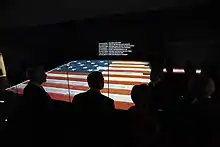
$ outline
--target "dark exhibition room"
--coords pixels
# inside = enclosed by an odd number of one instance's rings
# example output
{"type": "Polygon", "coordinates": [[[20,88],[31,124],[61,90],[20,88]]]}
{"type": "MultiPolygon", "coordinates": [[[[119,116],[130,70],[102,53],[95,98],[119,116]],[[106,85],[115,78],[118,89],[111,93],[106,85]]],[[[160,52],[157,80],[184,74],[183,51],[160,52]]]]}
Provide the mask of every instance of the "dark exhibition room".
{"type": "Polygon", "coordinates": [[[92,1],[86,0],[79,1],[62,0],[49,1],[35,0],[1,0],[0,5],[0,105],[0,134],[2,145],[57,145],[79,147],[87,146],[114,147],[184,147],[188,146],[199,147],[219,147],[220,122],[218,118],[220,114],[220,60],[217,53],[220,46],[220,32],[218,18],[219,11],[218,3],[212,0],[127,0],[96,0],[92,1]]]}

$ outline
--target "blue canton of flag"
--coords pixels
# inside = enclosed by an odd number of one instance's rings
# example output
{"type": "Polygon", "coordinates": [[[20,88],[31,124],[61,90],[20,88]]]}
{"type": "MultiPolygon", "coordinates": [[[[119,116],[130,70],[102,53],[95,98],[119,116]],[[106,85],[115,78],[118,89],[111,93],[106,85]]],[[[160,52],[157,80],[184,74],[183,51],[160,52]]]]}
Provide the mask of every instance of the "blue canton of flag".
{"type": "Polygon", "coordinates": [[[62,72],[74,72],[89,73],[94,71],[98,71],[102,72],[107,70],[109,66],[112,62],[111,60],[81,60],[77,61],[73,61],[67,64],[61,66],[53,70],[53,71],[62,72]]]}

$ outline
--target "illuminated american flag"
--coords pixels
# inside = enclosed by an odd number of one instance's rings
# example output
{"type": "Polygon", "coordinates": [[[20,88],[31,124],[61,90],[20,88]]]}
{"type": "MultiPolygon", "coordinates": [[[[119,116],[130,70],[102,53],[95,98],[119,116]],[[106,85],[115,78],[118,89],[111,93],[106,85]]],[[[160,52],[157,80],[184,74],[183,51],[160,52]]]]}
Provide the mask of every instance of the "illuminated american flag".
{"type": "MultiPolygon", "coordinates": [[[[88,90],[87,79],[88,74],[94,71],[99,71],[103,73],[105,81],[104,89],[100,92],[105,95],[111,98],[115,101],[115,107],[119,109],[127,109],[133,105],[132,101],[130,97],[130,91],[134,85],[139,84],[143,84],[143,83],[147,84],[150,82],[150,78],[149,74],[150,72],[150,68],[148,62],[128,61],[103,60],[102,60],[77,60],[63,65],[52,70],[47,73],[47,82],[43,84],[44,89],[48,92],[52,99],[64,101],[71,102],[74,95],[84,92],[88,90]]],[[[7,89],[16,93],[22,94],[25,86],[27,85],[28,81],[22,83],[7,89]]],[[[174,69],[174,72],[185,72],[180,69],[174,69]]]]}
{"type": "MultiPolygon", "coordinates": [[[[99,71],[103,73],[105,81],[104,89],[100,92],[105,95],[111,98],[115,101],[115,107],[119,109],[128,109],[132,105],[133,105],[132,101],[130,97],[130,91],[134,85],[139,84],[146,83],[146,84],[150,82],[149,77],[150,70],[149,66],[147,62],[127,61],[102,60],[77,60],[61,66],[48,72],[47,73],[47,82],[43,84],[44,89],[48,92],[52,99],[64,101],[71,102],[74,95],[84,92],[88,90],[87,79],[88,74],[94,71],[99,71]]],[[[28,81],[17,85],[8,89],[17,93],[22,94],[25,86],[27,85],[28,81]]]]}

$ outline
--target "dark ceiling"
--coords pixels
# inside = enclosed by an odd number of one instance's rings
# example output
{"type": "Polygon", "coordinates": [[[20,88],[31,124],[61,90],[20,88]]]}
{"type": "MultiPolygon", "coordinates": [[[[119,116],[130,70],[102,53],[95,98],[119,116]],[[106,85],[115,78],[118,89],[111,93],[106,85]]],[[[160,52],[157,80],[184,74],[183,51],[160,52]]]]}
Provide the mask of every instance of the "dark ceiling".
{"type": "Polygon", "coordinates": [[[128,12],[141,12],[151,10],[156,10],[164,8],[184,7],[188,7],[194,5],[206,4],[208,0],[150,0],[95,0],[91,1],[87,0],[55,0],[57,1],[51,0],[21,0],[17,1],[13,0],[1,0],[0,5],[0,21],[1,19],[0,27],[7,27],[30,26],[34,26],[42,24],[50,24],[67,21],[80,19],[89,18],[100,16],[104,16],[114,14],[120,14],[128,12]]]}

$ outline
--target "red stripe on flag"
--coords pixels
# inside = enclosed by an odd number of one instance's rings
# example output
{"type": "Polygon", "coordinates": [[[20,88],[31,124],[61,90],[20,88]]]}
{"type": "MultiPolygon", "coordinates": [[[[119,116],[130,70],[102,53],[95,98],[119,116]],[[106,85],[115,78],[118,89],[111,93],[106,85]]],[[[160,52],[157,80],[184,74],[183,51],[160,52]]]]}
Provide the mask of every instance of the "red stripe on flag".
{"type": "Polygon", "coordinates": [[[68,75],[66,74],[71,75],[83,75],[87,76],[88,74],[88,73],[74,72],[62,72],[56,71],[47,72],[50,74],[64,74],[68,75]]]}
{"type": "Polygon", "coordinates": [[[124,102],[116,101],[114,102],[115,106],[116,109],[127,110],[132,106],[134,106],[134,104],[132,103],[124,102]]]}
{"type": "Polygon", "coordinates": [[[145,66],[141,67],[129,66],[123,65],[125,66],[116,66],[113,64],[112,64],[108,67],[115,68],[133,68],[142,69],[140,68],[145,69],[151,69],[149,67],[145,66]]]}

